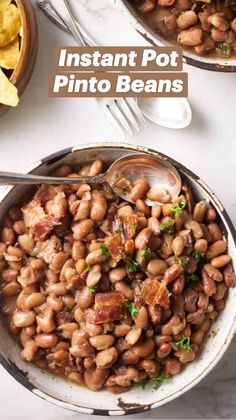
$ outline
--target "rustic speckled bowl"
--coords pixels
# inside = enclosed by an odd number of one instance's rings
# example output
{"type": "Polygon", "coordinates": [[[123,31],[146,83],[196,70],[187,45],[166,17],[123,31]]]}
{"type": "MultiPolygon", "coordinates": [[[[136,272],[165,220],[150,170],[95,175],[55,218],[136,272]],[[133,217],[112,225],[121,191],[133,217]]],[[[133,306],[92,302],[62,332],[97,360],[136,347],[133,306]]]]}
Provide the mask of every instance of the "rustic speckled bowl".
{"type": "MultiPolygon", "coordinates": [[[[117,0],[117,3],[123,12],[128,15],[129,19],[135,28],[137,32],[141,34],[150,44],[158,46],[168,46],[172,45],[151,28],[147,24],[137,12],[132,4],[130,0],[117,0]]],[[[218,57],[204,56],[199,56],[195,54],[190,51],[184,50],[184,58],[186,63],[203,69],[221,72],[236,72],[236,58],[226,59],[218,57]]]]}
{"type": "MultiPolygon", "coordinates": [[[[226,306],[212,327],[205,341],[201,352],[195,361],[186,366],[181,373],[162,385],[156,392],[149,385],[144,389],[137,386],[127,393],[119,395],[113,395],[105,391],[94,393],[85,388],[68,382],[50,373],[41,370],[33,364],[25,363],[19,359],[19,347],[4,326],[0,318],[0,361],[4,368],[19,382],[35,394],[42,398],[59,406],[67,409],[85,414],[119,416],[127,414],[134,414],[156,408],[178,397],[193,387],[211,371],[221,358],[229,345],[235,331],[236,323],[236,289],[231,289],[228,294],[226,306]]],[[[204,182],[182,165],[164,155],[144,147],[118,143],[94,143],[83,145],[60,151],[43,159],[31,167],[28,171],[35,174],[47,174],[54,168],[62,163],[68,163],[74,165],[79,165],[87,163],[97,158],[102,158],[108,165],[116,159],[127,154],[132,154],[141,152],[159,156],[175,165],[181,175],[192,187],[195,195],[199,198],[206,199],[217,211],[228,242],[228,248],[234,262],[236,261],[235,232],[232,224],[225,210],[215,195],[204,182]]],[[[18,187],[8,187],[0,194],[0,220],[12,204],[22,200],[27,191],[27,187],[16,186],[18,187]]]]}

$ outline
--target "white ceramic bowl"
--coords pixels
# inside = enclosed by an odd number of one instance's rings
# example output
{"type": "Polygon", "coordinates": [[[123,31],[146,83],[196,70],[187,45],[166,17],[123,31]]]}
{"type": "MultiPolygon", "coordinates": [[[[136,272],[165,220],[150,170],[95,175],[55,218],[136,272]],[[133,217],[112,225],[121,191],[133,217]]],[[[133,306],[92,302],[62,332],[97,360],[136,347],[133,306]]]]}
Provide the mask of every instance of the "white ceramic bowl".
{"type": "MultiPolygon", "coordinates": [[[[13,338],[5,328],[0,318],[0,361],[4,368],[19,382],[35,394],[46,400],[64,408],[85,414],[108,415],[112,416],[119,415],[132,414],[156,408],[178,397],[194,386],[210,372],[224,354],[233,336],[236,325],[236,289],[230,289],[228,294],[226,307],[214,323],[204,343],[201,353],[196,360],[185,367],[181,373],[162,385],[156,392],[150,387],[143,388],[137,386],[125,394],[115,395],[102,391],[95,393],[85,388],[68,382],[48,372],[42,371],[33,364],[25,363],[19,359],[19,347],[13,338]]],[[[53,169],[62,163],[76,165],[89,162],[97,158],[102,158],[108,165],[116,159],[127,154],[141,152],[158,155],[174,164],[184,179],[192,186],[195,196],[208,200],[217,211],[227,238],[229,253],[236,262],[235,232],[231,222],[222,205],[212,191],[195,175],[182,165],[163,155],[143,147],[117,143],[97,143],[66,149],[54,154],[33,165],[28,172],[36,174],[47,174],[53,169]]],[[[6,188],[0,196],[0,220],[11,205],[22,201],[27,191],[27,187],[18,186],[6,188]]]]}
{"type": "MultiPolygon", "coordinates": [[[[159,46],[165,46],[172,45],[168,41],[163,38],[145,23],[145,22],[136,11],[132,4],[130,0],[117,0],[117,3],[123,12],[128,15],[129,19],[135,28],[138,33],[139,33],[151,44],[159,46]]],[[[236,59],[226,59],[218,57],[204,56],[199,56],[189,51],[184,50],[184,58],[186,63],[194,66],[208,70],[224,72],[236,72],[236,59]]]]}

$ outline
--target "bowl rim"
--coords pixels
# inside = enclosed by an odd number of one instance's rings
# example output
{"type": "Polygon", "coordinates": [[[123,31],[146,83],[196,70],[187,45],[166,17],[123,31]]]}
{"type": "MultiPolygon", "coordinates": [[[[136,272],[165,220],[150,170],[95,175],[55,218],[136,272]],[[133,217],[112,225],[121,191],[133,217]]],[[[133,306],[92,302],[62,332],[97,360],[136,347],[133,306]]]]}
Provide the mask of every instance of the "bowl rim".
{"type": "MultiPolygon", "coordinates": [[[[134,27],[137,33],[138,33],[150,44],[156,46],[172,46],[169,43],[160,37],[160,39],[157,38],[157,34],[145,23],[135,11],[131,4],[129,4],[129,0],[115,0],[123,13],[128,14],[130,21],[134,27]]],[[[215,63],[205,62],[200,60],[200,56],[194,55],[195,59],[186,55],[183,48],[183,58],[185,63],[195,67],[211,71],[222,72],[236,72],[236,64],[228,64],[228,62],[224,64],[220,63],[215,63]]]]}
{"type": "MultiPolygon", "coordinates": [[[[208,367],[193,380],[168,396],[159,401],[157,407],[155,402],[148,404],[138,405],[134,405],[122,408],[122,410],[97,409],[97,408],[92,409],[81,405],[75,405],[71,403],[63,401],[58,398],[51,396],[32,384],[28,378],[28,374],[18,368],[15,364],[3,356],[0,350],[0,365],[21,384],[30,391],[44,400],[65,409],[83,414],[106,416],[116,416],[136,414],[145,412],[161,406],[179,397],[199,383],[215,367],[226,351],[230,344],[236,329],[236,313],[234,317],[231,321],[231,326],[228,334],[221,346],[218,352],[217,357],[209,363],[208,367]]],[[[26,173],[31,173],[42,165],[50,165],[58,162],[69,154],[82,150],[86,150],[99,148],[120,149],[125,149],[130,152],[135,151],[150,154],[161,158],[167,160],[179,170],[186,174],[196,183],[205,190],[212,200],[215,206],[223,218],[232,236],[234,246],[236,247],[236,231],[228,214],[220,201],[216,195],[201,178],[194,173],[179,162],[168,156],[151,148],[120,142],[92,142],[74,146],[60,150],[49,155],[34,163],[23,172],[26,173]]],[[[0,206],[12,191],[18,187],[10,186],[6,186],[0,193],[0,206]]]]}

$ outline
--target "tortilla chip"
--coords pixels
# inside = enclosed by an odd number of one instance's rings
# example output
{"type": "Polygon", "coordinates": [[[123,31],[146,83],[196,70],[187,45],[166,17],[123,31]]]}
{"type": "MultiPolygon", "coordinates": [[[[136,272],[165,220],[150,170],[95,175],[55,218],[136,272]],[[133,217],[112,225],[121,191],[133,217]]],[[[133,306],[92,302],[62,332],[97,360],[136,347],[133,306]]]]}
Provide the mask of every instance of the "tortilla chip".
{"type": "Polygon", "coordinates": [[[9,80],[0,68],[0,103],[4,104],[5,105],[15,107],[18,105],[19,101],[18,93],[17,89],[9,80]]]}
{"type": "Polygon", "coordinates": [[[4,47],[0,47],[0,67],[7,69],[15,69],[19,59],[20,54],[19,43],[19,37],[17,37],[12,43],[4,47]]]}
{"type": "Polygon", "coordinates": [[[0,7],[0,47],[3,47],[11,43],[16,38],[20,31],[21,27],[21,20],[20,13],[18,9],[15,5],[11,4],[8,7],[4,8],[0,7]]]}
{"type": "Polygon", "coordinates": [[[0,0],[0,7],[1,9],[5,8],[11,4],[11,0],[0,0]]]}

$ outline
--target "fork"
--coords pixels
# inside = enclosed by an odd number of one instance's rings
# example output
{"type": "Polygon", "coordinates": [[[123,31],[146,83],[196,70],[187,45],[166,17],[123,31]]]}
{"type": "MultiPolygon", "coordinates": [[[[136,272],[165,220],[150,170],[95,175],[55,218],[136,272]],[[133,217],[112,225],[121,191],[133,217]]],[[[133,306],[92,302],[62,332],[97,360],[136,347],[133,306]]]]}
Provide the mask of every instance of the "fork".
{"type": "MultiPolygon", "coordinates": [[[[143,126],[147,127],[146,121],[135,99],[133,98],[102,98],[95,98],[100,107],[114,127],[120,130],[123,136],[125,137],[134,135],[134,131],[140,132],[142,127],[143,126]]],[[[88,36],[84,30],[75,20],[71,9],[67,1],[68,0],[61,0],[67,13],[67,16],[62,16],[54,6],[50,0],[36,0],[38,5],[47,15],[52,18],[55,23],[72,34],[77,43],[86,46],[94,46],[96,45],[92,39],[88,36]]]]}

